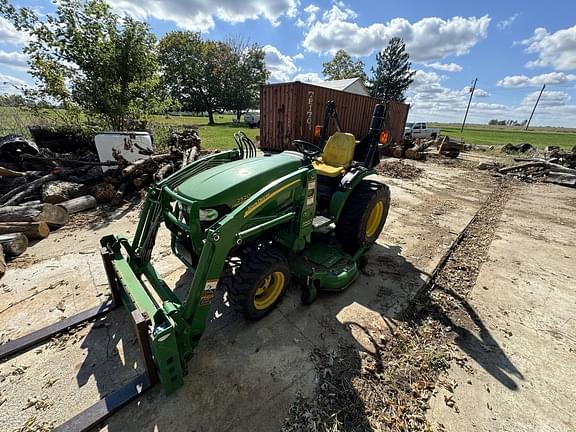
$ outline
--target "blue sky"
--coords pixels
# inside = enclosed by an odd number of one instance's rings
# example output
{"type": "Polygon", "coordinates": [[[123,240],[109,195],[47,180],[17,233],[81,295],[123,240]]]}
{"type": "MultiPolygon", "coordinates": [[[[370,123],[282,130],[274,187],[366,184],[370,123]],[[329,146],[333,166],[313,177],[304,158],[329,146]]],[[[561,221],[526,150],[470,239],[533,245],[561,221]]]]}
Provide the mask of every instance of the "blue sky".
{"type": "MultiPolygon", "coordinates": [[[[410,120],[453,122],[461,120],[469,96],[468,87],[474,78],[478,78],[478,90],[475,94],[469,116],[471,122],[483,123],[492,118],[521,120],[528,117],[541,86],[545,83],[546,88],[533,122],[537,125],[576,127],[576,2],[558,1],[532,1],[437,2],[423,1],[402,2],[275,0],[117,0],[111,3],[116,11],[148,21],[159,37],[170,30],[183,29],[202,31],[207,38],[221,39],[238,35],[265,46],[267,63],[272,73],[271,81],[305,80],[312,81],[321,79],[322,63],[341,47],[364,61],[369,75],[377,52],[385,47],[389,38],[400,35],[406,42],[417,76],[407,95],[411,106],[410,120]]],[[[26,71],[26,59],[20,52],[26,37],[15,33],[6,22],[0,19],[0,82],[33,83],[26,71]]],[[[19,6],[28,4],[44,14],[52,9],[51,2],[43,0],[14,1],[19,6]]],[[[7,91],[12,87],[0,83],[0,91],[7,91]]]]}

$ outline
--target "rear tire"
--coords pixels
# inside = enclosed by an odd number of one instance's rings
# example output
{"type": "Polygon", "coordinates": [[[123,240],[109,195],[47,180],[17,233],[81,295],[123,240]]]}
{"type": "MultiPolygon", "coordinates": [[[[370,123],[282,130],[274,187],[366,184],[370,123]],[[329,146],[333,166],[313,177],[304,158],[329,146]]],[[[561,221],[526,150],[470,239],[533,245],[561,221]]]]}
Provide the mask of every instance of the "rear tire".
{"type": "Polygon", "coordinates": [[[358,185],[346,202],[338,220],[336,226],[336,235],[342,246],[345,251],[351,254],[355,253],[359,248],[372,245],[378,238],[382,230],[387,217],[390,205],[390,192],[387,186],[374,181],[363,180],[358,185]]]}
{"type": "Polygon", "coordinates": [[[291,274],[286,257],[276,249],[265,247],[258,249],[250,249],[249,253],[245,254],[240,265],[236,270],[235,274],[227,278],[226,285],[229,299],[234,308],[250,320],[258,320],[269,314],[277,305],[283,296],[289,284],[291,274]]]}

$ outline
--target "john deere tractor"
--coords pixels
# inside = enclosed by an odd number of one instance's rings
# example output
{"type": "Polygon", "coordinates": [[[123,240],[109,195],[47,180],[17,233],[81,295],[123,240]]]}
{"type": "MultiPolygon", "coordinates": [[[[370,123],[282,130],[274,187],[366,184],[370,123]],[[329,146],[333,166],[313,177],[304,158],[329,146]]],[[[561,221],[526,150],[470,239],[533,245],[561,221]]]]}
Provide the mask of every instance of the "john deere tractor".
{"type": "Polygon", "coordinates": [[[225,292],[230,303],[250,320],[258,320],[272,311],[290,285],[300,285],[303,304],[315,301],[318,291],[342,291],[357,279],[362,256],[378,238],[386,219],[390,203],[389,188],[383,184],[367,179],[378,162],[378,142],[387,142],[388,134],[382,127],[386,109],[384,105],[376,105],[368,134],[357,143],[353,135],[340,131],[337,114],[332,102],[326,108],[323,125],[316,128],[318,142],[294,141],[297,151],[285,151],[279,154],[258,156],[255,147],[245,135],[236,134],[238,149],[217,153],[194,162],[149,189],[134,238],[131,242],[122,237],[112,235],[102,238],[101,244],[110,257],[107,264],[111,283],[117,284],[124,303],[131,312],[137,311],[147,319],[147,335],[153,364],[167,394],[182,386],[186,365],[205,328],[211,305],[216,295],[225,292]],[[184,264],[193,277],[184,299],[177,296],[160,277],[151,263],[151,255],[158,230],[162,224],[171,232],[172,251],[184,264]],[[328,137],[331,122],[335,122],[337,131],[328,137]]]}

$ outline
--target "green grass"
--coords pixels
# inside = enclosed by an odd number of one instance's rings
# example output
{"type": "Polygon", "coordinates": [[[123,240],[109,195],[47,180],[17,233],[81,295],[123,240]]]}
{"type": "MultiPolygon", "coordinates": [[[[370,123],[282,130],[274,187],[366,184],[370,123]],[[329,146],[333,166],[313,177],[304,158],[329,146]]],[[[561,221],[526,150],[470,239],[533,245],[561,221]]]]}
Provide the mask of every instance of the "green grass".
{"type": "MultiPolygon", "coordinates": [[[[188,126],[198,126],[203,148],[208,149],[228,149],[236,147],[233,136],[236,131],[243,131],[250,138],[255,141],[255,137],[259,134],[259,129],[248,129],[243,122],[237,123],[232,122],[236,116],[215,114],[216,125],[208,126],[208,117],[188,116],[170,116],[154,115],[148,117],[148,126],[152,133],[155,142],[160,150],[165,149],[170,129],[188,126]]],[[[0,107],[0,136],[15,133],[31,138],[27,126],[31,124],[38,124],[51,125],[61,123],[63,111],[54,109],[37,112],[22,108],[0,107]]]]}
{"type": "Polygon", "coordinates": [[[230,115],[220,115],[216,114],[215,119],[216,125],[208,126],[208,117],[176,116],[151,116],[149,122],[149,126],[156,141],[162,145],[166,141],[170,128],[177,128],[187,126],[198,126],[200,137],[202,141],[202,147],[206,149],[219,149],[223,150],[233,148],[236,146],[233,136],[235,132],[242,131],[251,139],[255,142],[255,138],[259,133],[259,129],[252,129],[247,127],[242,121],[238,124],[233,122],[234,116],[230,115]]]}
{"type": "Polygon", "coordinates": [[[576,132],[573,130],[566,131],[546,129],[538,129],[526,131],[522,129],[503,128],[473,125],[474,126],[467,126],[461,134],[459,126],[438,124],[433,127],[441,127],[441,134],[448,135],[457,138],[463,138],[466,143],[491,145],[495,145],[529,143],[536,147],[544,147],[550,145],[560,146],[565,149],[571,149],[576,143],[576,132]]]}

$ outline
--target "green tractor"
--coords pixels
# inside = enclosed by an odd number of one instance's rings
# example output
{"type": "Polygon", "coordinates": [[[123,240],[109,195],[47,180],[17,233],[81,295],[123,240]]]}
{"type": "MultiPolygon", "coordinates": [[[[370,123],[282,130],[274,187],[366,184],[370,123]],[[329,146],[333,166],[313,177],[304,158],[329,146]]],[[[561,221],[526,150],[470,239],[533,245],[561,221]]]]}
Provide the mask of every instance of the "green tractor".
{"type": "Polygon", "coordinates": [[[388,186],[367,179],[379,162],[378,143],[387,141],[389,133],[382,128],[386,110],[384,105],[376,105],[368,134],[358,144],[352,134],[341,132],[333,102],[327,104],[322,128],[317,126],[318,140],[316,144],[300,141],[293,142],[298,151],[285,151],[280,154],[257,156],[255,146],[245,135],[235,134],[239,149],[217,153],[194,162],[149,189],[133,241],[112,234],[101,239],[109,281],[130,312],[137,311],[146,320],[145,345],[149,347],[154,369],[166,392],[171,393],[182,385],[187,362],[205,329],[211,306],[216,294],[224,289],[231,304],[249,319],[258,320],[273,310],[293,280],[301,286],[303,304],[313,303],[319,290],[342,291],[357,279],[363,255],[377,239],[383,228],[391,204],[388,186]],[[151,263],[151,255],[159,227],[162,223],[170,230],[172,252],[183,262],[193,277],[185,299],[179,298],[158,275],[151,263]],[[330,121],[335,121],[338,131],[328,137],[330,121]]]}

